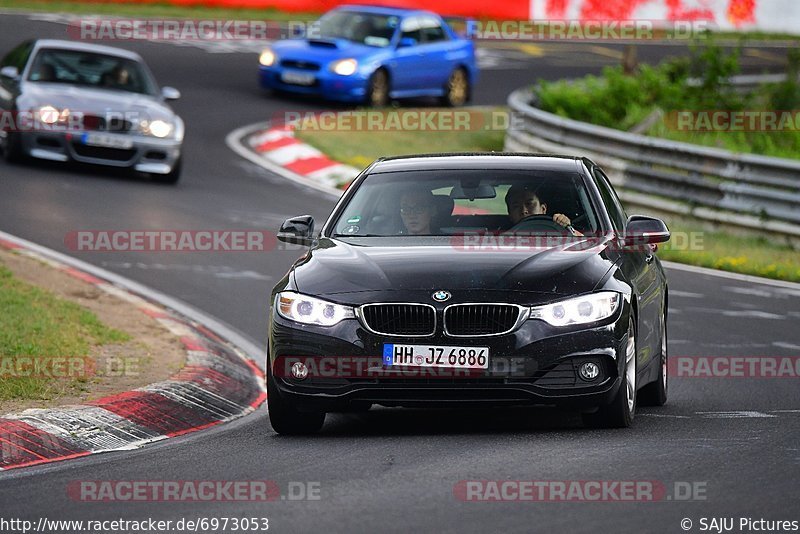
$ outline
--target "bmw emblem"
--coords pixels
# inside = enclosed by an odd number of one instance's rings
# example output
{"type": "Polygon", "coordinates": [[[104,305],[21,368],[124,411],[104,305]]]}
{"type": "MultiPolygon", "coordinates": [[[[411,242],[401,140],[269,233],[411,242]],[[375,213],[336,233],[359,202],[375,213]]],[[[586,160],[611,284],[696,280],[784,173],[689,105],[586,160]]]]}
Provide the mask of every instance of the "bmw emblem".
{"type": "Polygon", "coordinates": [[[443,290],[438,290],[432,294],[432,297],[435,301],[440,302],[444,302],[450,299],[452,295],[448,292],[443,290]]]}

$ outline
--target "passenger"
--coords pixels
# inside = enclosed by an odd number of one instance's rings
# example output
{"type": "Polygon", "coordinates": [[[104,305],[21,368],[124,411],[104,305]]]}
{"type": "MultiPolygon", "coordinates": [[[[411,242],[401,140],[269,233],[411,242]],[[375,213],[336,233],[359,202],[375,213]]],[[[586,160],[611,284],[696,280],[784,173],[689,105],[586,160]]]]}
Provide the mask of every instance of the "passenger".
{"type": "Polygon", "coordinates": [[[432,193],[428,190],[413,190],[402,193],[400,200],[400,213],[405,229],[401,234],[408,235],[432,235],[432,222],[435,212],[435,205],[432,193]]]}
{"type": "MultiPolygon", "coordinates": [[[[525,218],[534,215],[547,215],[547,204],[541,201],[535,190],[524,186],[515,185],[510,187],[505,197],[505,201],[512,226],[515,225],[525,218]]],[[[569,230],[574,235],[582,236],[584,235],[572,228],[571,221],[566,215],[559,213],[553,215],[552,220],[557,224],[569,230]]]]}

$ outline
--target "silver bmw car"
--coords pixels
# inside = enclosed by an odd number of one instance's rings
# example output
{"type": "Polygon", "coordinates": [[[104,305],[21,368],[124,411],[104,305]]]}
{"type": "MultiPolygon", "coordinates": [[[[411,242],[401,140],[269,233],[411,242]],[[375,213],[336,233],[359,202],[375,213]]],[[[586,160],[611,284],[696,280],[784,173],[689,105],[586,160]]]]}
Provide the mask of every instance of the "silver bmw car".
{"type": "Polygon", "coordinates": [[[0,146],[7,160],[14,161],[30,157],[55,161],[69,161],[128,168],[151,175],[161,181],[173,183],[179,179],[181,170],[181,151],[184,134],[184,123],[166,102],[181,97],[176,89],[169,87],[159,89],[149,69],[138,54],[118,48],[77,42],[41,39],[23,42],[4,57],[0,66],[0,146]]]}

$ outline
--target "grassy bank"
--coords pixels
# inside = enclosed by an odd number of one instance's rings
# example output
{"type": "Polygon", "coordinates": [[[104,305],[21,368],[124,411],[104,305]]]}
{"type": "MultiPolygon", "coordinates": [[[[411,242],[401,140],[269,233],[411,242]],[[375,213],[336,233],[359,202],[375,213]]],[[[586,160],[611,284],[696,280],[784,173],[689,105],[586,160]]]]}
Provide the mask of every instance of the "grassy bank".
{"type": "Polygon", "coordinates": [[[544,82],[535,90],[540,108],[564,117],[628,131],[642,124],[647,135],[725,149],[730,151],[796,159],[800,158],[800,126],[796,110],[800,109],[800,50],[790,50],[786,68],[787,82],[767,85],[742,92],[728,81],[740,72],[739,52],[727,53],[710,39],[692,47],[690,57],[673,59],[656,66],[640,65],[634,74],[625,73],[622,67],[607,67],[601,76],[587,76],[575,81],[544,82]],[[712,124],[701,119],[716,111],[728,112],[729,117],[755,112],[793,112],[783,116],[791,122],[762,123],[760,119],[754,125],[726,127],[712,124]],[[690,112],[697,120],[681,124],[677,119],[678,112],[690,112]],[[660,112],[664,117],[654,121],[646,120],[660,112]]]}
{"type": "Polygon", "coordinates": [[[24,11],[106,15],[113,16],[128,16],[162,18],[221,19],[243,20],[296,21],[315,20],[320,15],[315,13],[293,13],[283,12],[272,9],[259,9],[243,8],[239,9],[196,6],[182,6],[156,2],[146,3],[104,2],[55,0],[0,0],[0,9],[12,9],[24,11]]]}
{"type": "MultiPolygon", "coordinates": [[[[379,120],[369,120],[374,124],[383,125],[387,131],[382,131],[378,128],[354,128],[344,127],[333,130],[329,128],[319,128],[313,123],[305,127],[301,124],[295,133],[298,138],[316,147],[337,161],[361,168],[381,156],[460,151],[502,151],[505,133],[503,118],[508,111],[503,108],[472,108],[468,110],[428,108],[402,108],[364,112],[364,123],[375,114],[383,115],[379,120]],[[432,124],[438,129],[410,128],[393,128],[393,125],[402,125],[404,120],[408,124],[432,124]],[[424,116],[433,117],[433,123],[425,122],[424,116]],[[456,128],[456,124],[465,126],[456,128]]],[[[358,124],[354,119],[347,124],[358,124]]]]}
{"type": "Polygon", "coordinates": [[[28,363],[32,358],[42,363],[45,369],[49,368],[46,360],[54,361],[65,358],[87,358],[92,347],[129,341],[129,337],[126,333],[107,327],[92,313],[74,303],[61,299],[50,293],[19,280],[4,266],[0,263],[0,400],[31,400],[46,399],[71,391],[80,390],[87,377],[69,375],[74,373],[58,371],[58,366],[54,363],[54,376],[46,376],[47,372],[31,372],[28,363]]]}

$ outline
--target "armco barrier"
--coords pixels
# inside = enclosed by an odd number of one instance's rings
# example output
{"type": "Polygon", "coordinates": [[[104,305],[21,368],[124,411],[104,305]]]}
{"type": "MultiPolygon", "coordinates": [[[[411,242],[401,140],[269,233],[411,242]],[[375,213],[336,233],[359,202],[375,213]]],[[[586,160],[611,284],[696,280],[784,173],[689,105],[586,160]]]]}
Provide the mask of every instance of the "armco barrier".
{"type": "Polygon", "coordinates": [[[621,189],[622,200],[662,211],[689,215],[712,222],[781,235],[793,240],[800,237],[800,161],[734,153],[722,150],[638,135],[560,117],[530,105],[534,97],[529,87],[512,92],[508,100],[513,117],[505,141],[505,151],[564,153],[590,157],[606,169],[612,182],[621,189]]]}

